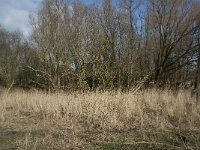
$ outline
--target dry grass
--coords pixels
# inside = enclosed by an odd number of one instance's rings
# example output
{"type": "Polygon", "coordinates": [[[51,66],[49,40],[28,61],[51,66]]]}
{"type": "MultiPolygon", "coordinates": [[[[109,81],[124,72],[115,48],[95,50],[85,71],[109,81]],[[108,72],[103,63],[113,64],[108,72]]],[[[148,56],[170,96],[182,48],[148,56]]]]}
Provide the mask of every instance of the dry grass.
{"type": "MultiPolygon", "coordinates": [[[[40,92],[25,92],[21,91],[13,92],[7,95],[2,95],[0,98],[0,127],[8,132],[15,131],[18,133],[24,131],[22,138],[16,139],[15,143],[19,149],[28,149],[37,148],[38,145],[51,148],[56,145],[57,149],[65,149],[70,147],[83,148],[93,141],[107,141],[103,135],[113,132],[141,131],[142,135],[142,140],[146,139],[148,142],[139,142],[144,144],[149,142],[152,146],[152,141],[148,141],[148,137],[144,137],[146,131],[159,131],[157,130],[168,131],[174,128],[179,136],[183,130],[199,131],[200,123],[200,106],[190,95],[190,91],[180,91],[175,95],[172,91],[166,90],[161,91],[154,89],[142,91],[133,94],[132,92],[126,93],[111,93],[107,92],[101,93],[75,93],[71,94],[61,93],[47,94],[40,92]],[[79,133],[84,134],[90,131],[91,132],[105,133],[87,142],[88,137],[84,138],[78,138],[79,133]],[[43,134],[35,139],[36,131],[43,134]],[[54,140],[59,137],[60,140],[54,140]]],[[[182,145],[186,147],[188,146],[182,139],[182,145]]],[[[137,145],[137,141],[133,142],[137,145]]],[[[196,142],[196,146],[198,146],[198,142],[196,142]]],[[[91,138],[93,136],[87,135],[91,138]]],[[[16,137],[20,137],[17,134],[16,137]]]]}

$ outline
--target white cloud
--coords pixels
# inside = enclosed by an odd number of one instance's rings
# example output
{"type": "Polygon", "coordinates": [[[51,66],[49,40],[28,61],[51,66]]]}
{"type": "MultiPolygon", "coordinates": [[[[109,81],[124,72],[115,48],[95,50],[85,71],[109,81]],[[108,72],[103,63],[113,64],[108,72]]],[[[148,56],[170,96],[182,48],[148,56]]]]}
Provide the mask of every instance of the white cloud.
{"type": "Polygon", "coordinates": [[[0,24],[6,28],[7,30],[12,31],[18,30],[22,31],[25,36],[28,36],[31,31],[31,28],[29,22],[29,17],[30,13],[32,13],[36,12],[38,7],[41,2],[41,0],[0,0],[0,24]]]}

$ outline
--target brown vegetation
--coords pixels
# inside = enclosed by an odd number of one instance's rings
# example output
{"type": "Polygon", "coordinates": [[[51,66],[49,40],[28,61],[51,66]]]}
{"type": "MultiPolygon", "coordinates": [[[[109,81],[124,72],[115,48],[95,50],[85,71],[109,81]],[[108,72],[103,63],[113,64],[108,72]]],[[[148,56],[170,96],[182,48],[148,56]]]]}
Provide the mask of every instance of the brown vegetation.
{"type": "Polygon", "coordinates": [[[63,0],[44,0],[37,13],[29,17],[33,32],[27,41],[20,32],[9,32],[0,26],[0,88],[0,132],[0,148],[5,149],[11,148],[26,149],[68,149],[72,148],[83,149],[170,149],[198,149],[200,145],[200,106],[199,102],[200,84],[200,2],[196,0],[123,0],[116,1],[104,0],[88,5],[78,0],[67,2],[63,0]]]}
{"type": "MultiPolygon", "coordinates": [[[[113,142],[111,139],[103,140],[102,137],[96,137],[93,139],[88,138],[96,134],[103,136],[102,134],[126,133],[139,132],[137,136],[141,135],[146,136],[147,131],[154,135],[154,132],[162,131],[161,135],[165,132],[171,136],[169,132],[174,132],[174,143],[164,143],[167,141],[153,141],[155,137],[150,138],[140,137],[142,141],[135,141],[137,143],[143,142],[144,145],[149,143],[150,145],[162,142],[157,146],[165,146],[167,145],[178,149],[185,146],[194,148],[200,146],[198,141],[187,142],[179,140],[179,145],[175,142],[180,136],[189,139],[191,137],[185,137],[187,132],[195,132],[199,133],[200,121],[200,104],[196,103],[195,99],[191,99],[190,91],[179,91],[178,93],[168,90],[149,89],[132,94],[132,92],[126,93],[117,92],[115,93],[106,92],[100,93],[62,93],[47,94],[42,92],[29,92],[19,91],[13,92],[6,96],[1,96],[0,101],[0,125],[2,129],[6,130],[25,132],[27,137],[24,139],[17,136],[16,146],[23,149],[27,146],[30,148],[43,146],[51,148],[60,142],[62,143],[58,149],[63,149],[69,146],[83,149],[92,145],[92,142],[100,142],[102,144],[113,142]],[[39,131],[48,134],[39,138],[34,138],[37,134],[33,132],[39,131]],[[53,135],[61,132],[64,134],[65,137],[57,137],[57,141],[53,135]],[[89,137],[80,138],[79,134],[83,135],[89,133],[90,131],[89,137]],[[89,139],[92,141],[87,141],[89,139]]],[[[135,143],[128,138],[121,144],[129,142],[135,143]]]]}
{"type": "Polygon", "coordinates": [[[80,1],[67,2],[63,0],[44,0],[41,5],[36,14],[31,17],[30,21],[33,31],[29,40],[25,40],[20,32],[10,33],[0,26],[0,85],[8,87],[14,82],[14,86],[22,88],[36,88],[54,91],[60,89],[69,91],[104,89],[116,89],[120,88],[128,90],[136,85],[145,77],[149,76],[148,80],[143,84],[149,86],[150,82],[157,86],[164,86],[169,85],[173,87],[177,87],[188,82],[193,82],[194,88],[198,88],[199,83],[200,53],[199,48],[200,39],[199,33],[200,29],[199,22],[199,2],[195,0],[147,0],[143,1],[133,0],[122,0],[114,2],[111,0],[104,0],[99,3],[95,1],[93,5],[87,5],[80,1]]]}

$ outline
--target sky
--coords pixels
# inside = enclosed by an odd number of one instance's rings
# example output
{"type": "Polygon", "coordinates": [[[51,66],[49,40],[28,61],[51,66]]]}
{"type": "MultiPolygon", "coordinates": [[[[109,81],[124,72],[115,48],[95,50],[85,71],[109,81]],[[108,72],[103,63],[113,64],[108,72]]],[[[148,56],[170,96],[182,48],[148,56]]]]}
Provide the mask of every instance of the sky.
{"type": "MultiPolygon", "coordinates": [[[[0,0],[0,25],[2,25],[7,30],[12,32],[16,30],[20,30],[25,36],[27,36],[31,33],[31,29],[29,21],[29,15],[32,14],[36,13],[39,8],[41,4],[42,0],[0,0]]],[[[91,2],[95,0],[82,0],[86,3],[93,3],[91,2]]]]}

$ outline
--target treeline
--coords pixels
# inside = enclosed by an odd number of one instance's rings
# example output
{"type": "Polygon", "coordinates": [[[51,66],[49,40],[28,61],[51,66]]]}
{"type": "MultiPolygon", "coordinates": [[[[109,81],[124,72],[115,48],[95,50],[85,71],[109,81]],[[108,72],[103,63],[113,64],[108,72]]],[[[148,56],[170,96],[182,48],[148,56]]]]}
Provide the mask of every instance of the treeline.
{"type": "Polygon", "coordinates": [[[167,85],[176,86],[180,84],[184,84],[189,81],[193,82],[195,87],[199,85],[200,63],[200,6],[198,1],[192,0],[122,0],[117,1],[107,0],[99,1],[91,5],[87,5],[80,1],[75,1],[68,3],[63,0],[44,0],[36,15],[32,16],[30,19],[33,31],[29,40],[25,40],[19,32],[10,33],[1,27],[0,30],[0,85],[7,87],[12,85],[23,88],[38,88],[52,90],[64,89],[71,90],[105,89],[116,88],[128,89],[143,82],[147,85],[152,85],[163,86],[167,85]]]}

